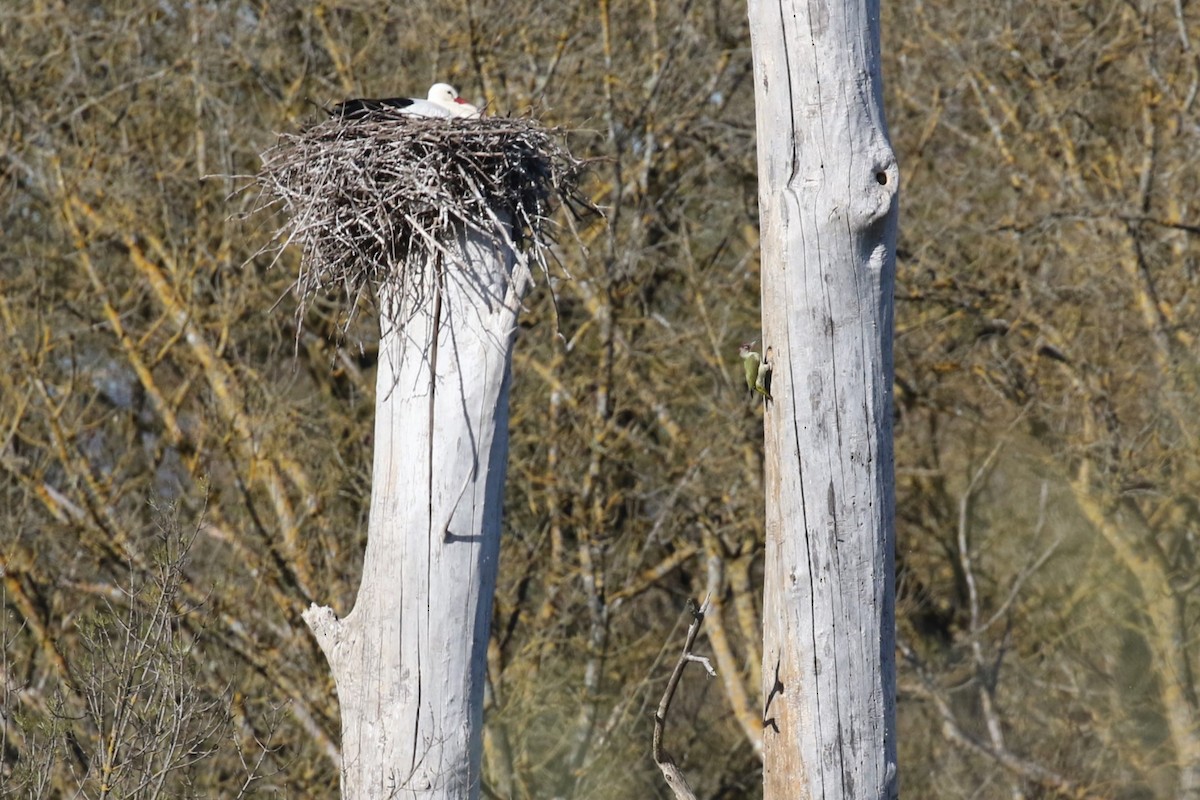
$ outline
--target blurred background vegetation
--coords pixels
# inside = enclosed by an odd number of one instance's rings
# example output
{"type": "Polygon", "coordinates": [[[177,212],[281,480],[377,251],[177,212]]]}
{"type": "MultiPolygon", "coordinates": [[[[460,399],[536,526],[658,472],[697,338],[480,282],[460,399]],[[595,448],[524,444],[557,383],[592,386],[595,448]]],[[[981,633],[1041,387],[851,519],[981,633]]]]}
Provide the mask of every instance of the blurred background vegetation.
{"type": "MultiPolygon", "coordinates": [[[[670,746],[702,798],[760,797],[761,414],[739,389],[737,344],[758,334],[758,273],[753,88],[744,4],[727,0],[486,1],[28,0],[0,5],[0,643],[0,793],[24,796],[331,798],[337,794],[338,711],[330,672],[298,614],[313,600],[350,611],[366,532],[377,331],[333,294],[295,318],[295,252],[256,258],[278,220],[250,217],[245,183],[276,136],[320,115],[309,101],[414,93],[445,79],[494,114],[531,114],[566,130],[574,154],[594,160],[586,192],[608,215],[561,233],[558,270],[529,296],[516,347],[504,547],[490,656],[484,785],[491,798],[668,797],[650,757],[651,716],[687,624],[686,599],[712,592],[717,604],[701,639],[720,677],[689,671],[673,710],[670,746]]],[[[895,331],[901,789],[919,798],[1200,798],[1200,702],[1196,685],[1198,584],[1197,215],[1200,8],[1178,2],[901,0],[883,4],[887,112],[904,177],[895,331]]]]}

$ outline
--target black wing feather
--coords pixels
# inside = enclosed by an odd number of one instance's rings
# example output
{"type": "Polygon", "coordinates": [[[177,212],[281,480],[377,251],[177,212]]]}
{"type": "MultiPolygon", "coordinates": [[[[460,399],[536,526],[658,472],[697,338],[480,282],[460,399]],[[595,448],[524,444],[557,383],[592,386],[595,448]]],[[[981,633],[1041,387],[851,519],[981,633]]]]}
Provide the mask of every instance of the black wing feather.
{"type": "Polygon", "coordinates": [[[376,114],[385,114],[391,111],[397,111],[412,105],[414,101],[412,98],[399,97],[395,98],[373,99],[359,98],[346,100],[334,106],[330,112],[331,116],[346,119],[361,119],[376,114]]]}

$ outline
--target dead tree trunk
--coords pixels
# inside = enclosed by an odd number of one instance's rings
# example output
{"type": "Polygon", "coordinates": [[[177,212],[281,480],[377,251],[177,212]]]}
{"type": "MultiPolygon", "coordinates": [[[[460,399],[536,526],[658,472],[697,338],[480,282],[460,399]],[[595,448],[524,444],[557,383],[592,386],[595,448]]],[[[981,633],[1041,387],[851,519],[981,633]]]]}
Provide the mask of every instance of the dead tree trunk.
{"type": "Polygon", "coordinates": [[[898,212],[898,174],[883,115],[877,0],[846,0],[827,4],[782,0],[751,0],[749,7],[755,73],[762,254],[763,347],[774,377],[765,419],[766,544],[763,657],[765,798],[897,798],[896,774],[894,616],[894,498],[891,418],[894,249],[898,212]]]}
{"type": "Polygon", "coordinates": [[[507,448],[508,397],[513,334],[527,275],[514,277],[514,252],[488,235],[472,234],[433,260],[441,262],[406,274],[423,276],[423,287],[384,283],[377,387],[372,498],[363,576],[354,610],[340,623],[328,608],[311,607],[306,616],[334,672],[343,719],[342,784],[344,798],[475,798],[479,792],[483,695],[490,613],[496,577],[507,448]]]}
{"type": "Polygon", "coordinates": [[[338,115],[295,134],[286,134],[266,153],[257,181],[262,193],[259,208],[286,211],[280,238],[303,248],[296,288],[302,304],[331,289],[348,290],[351,310],[362,306],[373,289],[380,311],[373,483],[363,575],[353,611],[340,622],[330,608],[312,605],[304,616],[332,667],[342,708],[342,796],[359,800],[382,798],[476,798],[480,790],[482,708],[490,613],[496,578],[506,457],[511,353],[520,300],[532,278],[530,264],[548,274],[546,229],[553,201],[590,208],[574,187],[582,166],[534,120],[517,117],[453,120],[396,114],[385,108],[363,115],[338,115]]]}

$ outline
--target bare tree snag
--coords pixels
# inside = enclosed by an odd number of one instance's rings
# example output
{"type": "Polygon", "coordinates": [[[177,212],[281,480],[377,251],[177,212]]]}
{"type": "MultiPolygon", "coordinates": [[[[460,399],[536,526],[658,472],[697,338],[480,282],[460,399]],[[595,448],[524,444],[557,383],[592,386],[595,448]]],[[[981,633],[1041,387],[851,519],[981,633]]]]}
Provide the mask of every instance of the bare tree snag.
{"type": "Polygon", "coordinates": [[[894,250],[898,213],[898,172],[884,121],[879,52],[879,9],[876,0],[812,3],[790,0],[750,0],[749,11],[755,73],[761,227],[764,358],[773,365],[772,401],[765,412],[766,541],[763,666],[765,798],[897,798],[896,777],[894,611],[894,496],[891,417],[894,250]]]}
{"type": "Polygon", "coordinates": [[[290,139],[267,156],[260,182],[290,211],[289,235],[305,245],[298,288],[304,297],[331,284],[374,288],[380,316],[372,495],[363,575],[353,611],[340,622],[330,608],[313,605],[304,615],[333,670],[342,710],[342,796],[362,800],[393,797],[458,800],[479,797],[486,651],[497,567],[506,461],[511,354],[520,302],[532,276],[528,264],[541,258],[540,232],[550,196],[567,191],[576,164],[530,120],[445,121],[392,117],[385,113],[362,120],[330,120],[290,139]]]}
{"type": "Polygon", "coordinates": [[[385,309],[381,316],[381,337],[377,384],[372,498],[363,576],[353,611],[339,623],[329,610],[313,607],[305,614],[335,674],[343,719],[343,791],[346,798],[406,797],[463,798],[477,796],[486,648],[497,564],[507,445],[509,362],[523,280],[512,278],[513,254],[479,234],[469,236],[456,254],[461,263],[438,279],[436,268],[427,270],[426,302],[411,314],[385,309]]]}

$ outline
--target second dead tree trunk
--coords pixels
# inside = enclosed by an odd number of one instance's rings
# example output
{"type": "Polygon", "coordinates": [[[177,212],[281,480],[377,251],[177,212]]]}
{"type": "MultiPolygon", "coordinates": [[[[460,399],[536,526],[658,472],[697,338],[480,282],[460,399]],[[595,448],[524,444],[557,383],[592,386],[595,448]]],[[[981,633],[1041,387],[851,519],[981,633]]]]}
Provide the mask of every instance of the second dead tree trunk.
{"type": "Polygon", "coordinates": [[[750,0],[749,11],[755,73],[762,256],[763,356],[772,366],[772,395],[765,414],[766,533],[763,666],[765,800],[810,798],[880,800],[897,797],[894,625],[894,502],[891,422],[893,295],[898,173],[883,117],[878,0],[852,0],[818,5],[794,0],[750,0]]]}

